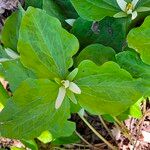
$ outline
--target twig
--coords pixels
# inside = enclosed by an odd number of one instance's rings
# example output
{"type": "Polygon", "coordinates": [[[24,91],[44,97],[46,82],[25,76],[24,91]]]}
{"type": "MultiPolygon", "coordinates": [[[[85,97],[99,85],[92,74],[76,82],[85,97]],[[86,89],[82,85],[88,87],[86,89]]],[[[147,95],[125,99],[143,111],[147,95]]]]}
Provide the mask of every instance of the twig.
{"type": "MultiPolygon", "coordinates": [[[[138,128],[138,131],[137,131],[137,138],[136,141],[133,147],[133,150],[136,148],[137,142],[140,135],[140,132],[142,127],[146,116],[150,115],[150,111],[149,110],[147,111],[145,110],[143,117],[139,121],[138,124],[136,126],[138,128]],[[139,128],[138,127],[139,127],[139,128]]],[[[143,110],[144,111],[144,110],[143,110]]]]}
{"type": "Polygon", "coordinates": [[[80,117],[84,122],[93,132],[93,134],[94,132],[96,136],[97,135],[102,141],[108,145],[108,147],[109,147],[113,150],[114,150],[118,149],[109,142],[100,134],[94,129],[96,128],[93,128],[90,124],[83,116],[78,113],[80,117]]]}
{"type": "Polygon", "coordinates": [[[93,147],[92,144],[91,144],[85,139],[76,131],[75,132],[84,143],[91,147],[93,147]]]}
{"type": "Polygon", "coordinates": [[[106,124],[101,116],[99,116],[99,118],[102,124],[106,130],[113,140],[115,140],[112,134],[106,124]]]}

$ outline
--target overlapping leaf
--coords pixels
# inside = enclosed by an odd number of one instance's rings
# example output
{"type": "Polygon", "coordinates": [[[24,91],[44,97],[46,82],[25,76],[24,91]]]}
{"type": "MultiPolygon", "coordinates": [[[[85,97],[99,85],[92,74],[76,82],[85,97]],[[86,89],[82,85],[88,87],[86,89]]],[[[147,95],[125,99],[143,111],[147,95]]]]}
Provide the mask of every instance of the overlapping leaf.
{"type": "Polygon", "coordinates": [[[27,79],[28,78],[36,78],[36,77],[33,73],[33,72],[24,67],[19,60],[14,60],[12,61],[8,61],[3,63],[3,69],[5,70],[4,72],[4,76],[5,78],[9,83],[11,91],[14,92],[21,83],[23,81],[27,79]]]}
{"type": "Polygon", "coordinates": [[[117,0],[81,0],[79,1],[75,0],[71,0],[72,3],[75,8],[79,14],[79,15],[85,19],[90,20],[100,20],[106,16],[112,16],[118,12],[119,12],[120,9],[116,1],[117,0]]]}
{"type": "Polygon", "coordinates": [[[43,0],[43,10],[44,10],[50,15],[55,17],[59,19],[64,27],[68,26],[66,25],[68,24],[64,21],[67,19],[73,18],[74,19],[78,17],[78,15],[71,3],[70,0],[54,0],[56,1],[52,0],[43,0]]]}
{"type": "Polygon", "coordinates": [[[115,52],[112,48],[104,46],[105,45],[97,44],[92,44],[88,46],[80,52],[81,53],[77,56],[76,61],[77,64],[80,64],[81,61],[86,60],[90,60],[94,62],[95,64],[100,65],[101,65],[106,62],[112,60],[112,61],[115,60],[115,52]]]}
{"type": "Polygon", "coordinates": [[[136,52],[132,51],[127,51],[125,52],[119,53],[116,57],[117,61],[121,67],[125,69],[131,73],[133,77],[137,78],[141,78],[143,79],[140,86],[143,87],[143,92],[145,92],[145,95],[150,95],[150,65],[144,63],[136,52]]]}
{"type": "Polygon", "coordinates": [[[128,31],[128,26],[129,28],[130,21],[126,18],[119,19],[110,17],[105,17],[105,18],[98,22],[96,22],[93,26],[93,22],[85,20],[81,18],[78,18],[75,22],[71,31],[78,39],[80,43],[80,47],[83,48],[89,45],[89,44],[93,44],[97,43],[102,44],[106,46],[112,47],[116,52],[120,52],[121,51],[125,48],[126,44],[126,35],[128,31]]]}
{"type": "Polygon", "coordinates": [[[77,76],[75,80],[75,83],[80,86],[82,93],[81,95],[77,95],[77,97],[81,106],[93,114],[105,114],[118,115],[124,111],[138,100],[142,95],[142,93],[140,92],[138,84],[140,84],[139,80],[134,80],[128,72],[124,70],[119,68],[117,64],[113,62],[109,62],[102,65],[103,66],[98,66],[93,63],[90,61],[83,61],[79,66],[79,71],[77,76]]]}
{"type": "Polygon", "coordinates": [[[10,48],[14,50],[15,51],[17,51],[17,45],[18,41],[19,31],[20,26],[22,17],[22,12],[23,11],[19,10],[15,12],[9,17],[8,17],[5,23],[5,25],[2,31],[2,42],[6,48],[10,48]]]}
{"type": "Polygon", "coordinates": [[[147,17],[144,22],[140,27],[132,29],[129,33],[128,36],[128,41],[129,47],[130,47],[136,50],[140,53],[142,59],[145,63],[150,64],[150,48],[149,50],[150,44],[150,27],[149,29],[150,21],[150,17],[147,17]]]}
{"type": "Polygon", "coordinates": [[[60,22],[55,18],[50,16],[43,11],[38,9],[35,9],[30,7],[24,16],[21,25],[19,40],[18,47],[18,52],[19,50],[21,56],[21,60],[25,66],[26,66],[32,69],[38,76],[39,77],[51,78],[52,79],[55,77],[65,77],[66,74],[69,67],[71,67],[73,62],[71,57],[77,52],[78,48],[78,42],[76,38],[71,34],[62,28],[60,22]]]}
{"type": "Polygon", "coordinates": [[[7,105],[0,115],[0,129],[1,133],[3,136],[16,138],[23,139],[21,138],[27,139],[31,139],[40,135],[42,131],[49,130],[52,134],[55,138],[56,137],[62,136],[60,130],[62,130],[69,116],[69,105],[67,100],[65,100],[61,108],[58,110],[55,109],[54,104],[57,93],[58,85],[54,83],[49,80],[45,79],[37,80],[29,79],[25,81],[24,81],[15,92],[14,95],[9,101],[7,105]]]}

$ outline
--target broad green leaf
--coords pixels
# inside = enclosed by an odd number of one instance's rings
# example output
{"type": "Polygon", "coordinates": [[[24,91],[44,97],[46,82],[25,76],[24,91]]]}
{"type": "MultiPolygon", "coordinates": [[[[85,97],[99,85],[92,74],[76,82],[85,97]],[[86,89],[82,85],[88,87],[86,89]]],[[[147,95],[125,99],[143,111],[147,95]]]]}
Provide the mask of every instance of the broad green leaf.
{"type": "Polygon", "coordinates": [[[4,77],[9,83],[11,91],[14,92],[21,83],[23,81],[27,79],[28,78],[36,78],[32,71],[31,71],[26,68],[21,64],[20,60],[15,60],[11,61],[3,62],[2,66],[3,64],[4,73],[4,77]]]}
{"type": "Polygon", "coordinates": [[[123,68],[130,72],[131,73],[133,77],[138,78],[142,78],[143,80],[141,82],[141,88],[143,85],[143,91],[145,94],[143,95],[150,95],[150,65],[144,63],[136,52],[132,51],[124,51],[126,52],[122,52],[116,55],[116,59],[118,64],[123,68]]]}
{"type": "Polygon", "coordinates": [[[52,140],[52,136],[50,132],[48,131],[43,131],[39,137],[38,138],[39,140],[45,144],[51,142],[52,140]]]}
{"type": "Polygon", "coordinates": [[[29,6],[32,6],[38,8],[42,8],[43,4],[43,0],[26,0],[25,2],[25,6],[26,10],[29,6]]]}
{"type": "Polygon", "coordinates": [[[97,21],[102,19],[106,16],[112,16],[120,11],[120,9],[118,5],[116,0],[77,0],[79,1],[75,0],[71,0],[72,3],[79,15],[83,18],[87,20],[95,20],[97,21]]]}
{"type": "Polygon", "coordinates": [[[58,85],[50,80],[44,79],[35,80],[31,79],[27,80],[22,82],[22,83],[14,93],[12,98],[10,98],[6,106],[0,114],[0,127],[1,135],[5,137],[21,139],[32,139],[39,136],[43,131],[49,130],[52,135],[53,136],[57,138],[62,136],[62,133],[67,120],[70,116],[69,110],[70,110],[69,104],[67,99],[65,99],[61,107],[57,110],[56,110],[54,105],[57,95],[58,85]]]}
{"type": "Polygon", "coordinates": [[[4,75],[4,70],[2,64],[0,62],[0,77],[3,77],[4,75]]]}
{"type": "Polygon", "coordinates": [[[19,31],[20,26],[22,17],[22,12],[23,11],[19,10],[15,12],[9,17],[8,17],[5,23],[4,27],[2,31],[2,42],[7,49],[7,47],[12,49],[14,49],[12,50],[17,51],[17,45],[18,41],[19,31]]]}
{"type": "Polygon", "coordinates": [[[119,52],[123,50],[126,46],[126,36],[128,31],[129,23],[130,22],[128,18],[121,18],[121,19],[109,17],[105,17],[104,19],[98,22],[93,25],[93,22],[91,21],[87,21],[81,18],[78,18],[73,25],[73,27],[71,31],[78,39],[79,40],[81,49],[91,44],[93,44],[97,43],[102,44],[106,46],[112,47],[116,52],[119,52]]]}
{"type": "Polygon", "coordinates": [[[150,0],[140,0],[138,3],[138,7],[150,7],[150,0]]]}
{"type": "Polygon", "coordinates": [[[61,145],[68,144],[79,143],[80,141],[79,137],[74,133],[70,136],[68,137],[61,137],[57,139],[55,139],[52,143],[52,145],[61,145]]]}
{"type": "Polygon", "coordinates": [[[147,64],[142,61],[137,52],[133,51],[123,51],[125,52],[118,53],[116,56],[117,63],[123,68],[130,72],[134,78],[141,78],[139,77],[146,79],[148,79],[149,81],[150,77],[150,65],[147,64]]]}
{"type": "Polygon", "coordinates": [[[78,16],[70,1],[71,0],[54,0],[56,1],[52,0],[43,0],[43,8],[48,14],[57,18],[60,20],[63,26],[67,26],[67,23],[64,21],[67,19],[74,18],[74,19],[78,17],[78,16]]]}
{"type": "Polygon", "coordinates": [[[2,85],[0,81],[0,103],[4,106],[6,104],[7,100],[9,97],[8,93],[6,91],[2,85]]]}
{"type": "Polygon", "coordinates": [[[13,146],[11,146],[10,149],[13,150],[26,150],[24,148],[20,148],[13,146]]]}
{"type": "Polygon", "coordinates": [[[148,16],[145,20],[143,24],[140,27],[132,29],[129,33],[128,36],[128,41],[129,47],[133,48],[134,49],[140,53],[142,59],[145,63],[150,64],[150,49],[149,51],[150,43],[150,30],[149,26],[150,22],[150,17],[148,16]]]}
{"type": "Polygon", "coordinates": [[[131,75],[126,71],[122,69],[120,69],[119,65],[113,62],[109,62],[105,63],[101,66],[97,66],[97,65],[90,61],[83,61],[78,67],[79,71],[75,79],[75,83],[80,87],[82,93],[80,95],[76,95],[77,98],[80,105],[86,110],[93,114],[100,115],[105,114],[109,114],[115,116],[119,115],[123,112],[138,100],[142,95],[142,94],[139,88],[140,81],[138,80],[133,79],[131,75]]]}
{"type": "MultiPolygon", "coordinates": [[[[64,126],[61,127],[61,131],[59,126],[57,129],[58,134],[57,132],[57,134],[62,135],[59,137],[68,137],[72,135],[76,128],[76,127],[75,123],[70,121],[66,121],[64,125],[64,126]]],[[[61,119],[61,116],[60,117],[61,119]]],[[[54,137],[55,139],[55,136],[54,137]]]]}
{"type": "Polygon", "coordinates": [[[112,61],[115,60],[115,52],[112,48],[104,46],[100,44],[93,44],[91,45],[90,45],[83,49],[77,57],[75,62],[76,62],[77,65],[79,65],[81,61],[86,60],[90,60],[94,62],[95,64],[100,65],[101,65],[106,62],[112,60],[112,61]]]}
{"type": "Polygon", "coordinates": [[[141,118],[142,116],[142,112],[139,104],[137,103],[136,103],[130,107],[130,115],[135,118],[141,118]]]}
{"type": "Polygon", "coordinates": [[[26,67],[30,68],[36,73],[38,77],[46,78],[50,78],[52,79],[56,77],[60,77],[63,78],[65,77],[68,70],[72,65],[73,62],[72,57],[77,51],[79,46],[78,41],[73,35],[69,33],[64,29],[61,26],[60,22],[55,18],[50,16],[44,11],[30,7],[29,7],[24,16],[21,25],[19,40],[18,47],[18,52],[19,50],[21,56],[21,60],[26,67]]]}
{"type": "Polygon", "coordinates": [[[38,147],[36,142],[34,141],[36,140],[21,140],[21,141],[26,147],[31,149],[32,150],[38,150],[38,147]]]}

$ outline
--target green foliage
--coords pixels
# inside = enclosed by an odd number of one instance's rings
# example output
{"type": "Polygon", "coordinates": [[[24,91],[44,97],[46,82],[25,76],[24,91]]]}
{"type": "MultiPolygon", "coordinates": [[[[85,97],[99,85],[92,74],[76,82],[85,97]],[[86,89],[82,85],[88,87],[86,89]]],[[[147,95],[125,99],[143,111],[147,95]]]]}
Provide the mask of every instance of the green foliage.
{"type": "Polygon", "coordinates": [[[67,19],[74,18],[74,19],[78,17],[78,15],[72,5],[70,1],[71,0],[54,0],[56,1],[52,0],[43,0],[43,10],[44,10],[50,15],[55,17],[59,19],[64,27],[68,26],[66,22],[64,21],[67,19]]]}
{"type": "Polygon", "coordinates": [[[35,0],[26,0],[25,2],[25,6],[26,10],[29,6],[32,6],[36,8],[42,8],[43,4],[43,0],[37,0],[39,1],[35,0]]]}
{"type": "Polygon", "coordinates": [[[150,17],[147,17],[142,25],[139,27],[131,30],[128,36],[128,40],[129,46],[130,47],[136,50],[140,53],[142,59],[145,63],[150,64],[150,55],[149,50],[150,42],[149,44],[150,36],[150,30],[149,26],[150,22],[150,17]]]}
{"type": "Polygon", "coordinates": [[[100,0],[81,0],[79,1],[73,0],[70,1],[74,4],[73,5],[76,9],[80,16],[88,20],[100,20],[106,16],[112,16],[118,12],[119,12],[119,6],[117,4],[116,0],[104,0],[106,1],[100,0]]]}
{"type": "Polygon", "coordinates": [[[14,93],[13,97],[9,99],[8,103],[0,115],[0,123],[1,121],[0,130],[2,135],[5,136],[9,137],[23,139],[21,138],[27,139],[31,139],[39,136],[39,134],[43,131],[48,130],[52,133],[54,137],[58,137],[64,135],[61,133],[64,133],[62,129],[66,125],[66,121],[70,115],[69,114],[69,104],[67,98],[64,102],[62,106],[59,110],[56,111],[54,106],[55,98],[57,94],[57,91],[58,85],[49,80],[45,79],[33,80],[34,79],[29,79],[27,80],[22,82],[22,83],[14,93]]]}
{"type": "Polygon", "coordinates": [[[6,20],[5,25],[2,31],[2,42],[6,48],[8,47],[14,50],[15,51],[17,51],[17,47],[19,32],[19,30],[23,13],[21,10],[17,10],[19,11],[15,12],[6,20]]]}
{"type": "Polygon", "coordinates": [[[0,82],[0,104],[5,105],[7,101],[8,97],[9,98],[8,94],[0,82]]]}
{"type": "Polygon", "coordinates": [[[93,44],[91,45],[90,45],[83,49],[79,55],[77,56],[76,61],[77,65],[79,65],[81,61],[82,62],[84,60],[92,60],[95,64],[100,65],[101,65],[106,62],[108,61],[112,61],[110,60],[114,61],[115,59],[115,52],[112,48],[104,46],[100,44],[93,44]]]}
{"type": "Polygon", "coordinates": [[[72,58],[71,58],[77,51],[79,46],[78,43],[77,39],[72,35],[62,28],[60,23],[57,19],[46,14],[44,11],[31,8],[29,8],[27,12],[25,14],[22,20],[20,31],[19,41],[18,46],[18,50],[21,56],[21,60],[26,67],[30,68],[36,73],[38,77],[41,77],[53,79],[53,78],[58,77],[64,78],[67,72],[67,69],[71,67],[73,63],[72,58]],[[30,58],[29,60],[25,58],[30,58]],[[36,33],[35,35],[35,31],[36,29],[36,33]],[[53,44],[56,43],[58,44],[53,44]]]}
{"type": "Polygon", "coordinates": [[[130,22],[127,18],[116,19],[116,18],[109,17],[105,17],[104,19],[98,22],[93,25],[93,22],[84,20],[85,19],[79,18],[77,19],[73,25],[73,27],[71,31],[78,39],[82,48],[83,48],[89,45],[89,44],[93,44],[97,43],[102,44],[106,46],[112,47],[116,52],[119,52],[123,50],[126,46],[126,35],[128,31],[128,27],[130,22]]]}
{"type": "Polygon", "coordinates": [[[138,14],[137,13],[140,12],[150,11],[150,4],[149,0],[142,0],[135,2],[137,1],[129,0],[124,0],[127,2],[122,2],[121,0],[117,2],[117,0],[81,0],[79,1],[75,0],[71,0],[72,3],[75,8],[80,16],[85,19],[88,20],[93,20],[98,21],[102,19],[106,16],[112,16],[120,18],[121,17],[125,17],[129,15],[132,15],[132,20],[136,18],[138,14]],[[133,18],[133,12],[136,12],[136,15],[133,18]],[[129,6],[130,5],[132,6],[130,9],[129,6]],[[131,10],[129,12],[128,8],[129,9],[131,10]],[[122,4],[119,4],[120,3],[122,4]]]}
{"type": "MultiPolygon", "coordinates": [[[[6,137],[19,139],[30,148],[34,150],[38,150],[36,142],[32,139],[37,138],[44,143],[50,142],[54,145],[68,144],[79,141],[75,132],[75,123],[70,121],[71,114],[79,112],[80,109],[84,109],[88,112],[95,115],[102,115],[104,119],[114,123],[113,117],[116,116],[120,120],[125,120],[129,115],[138,118],[142,115],[140,109],[141,97],[146,97],[150,96],[150,77],[149,32],[149,17],[146,18],[142,26],[132,29],[129,34],[127,39],[127,35],[132,23],[130,17],[122,18],[113,18],[112,16],[120,14],[120,7],[115,0],[83,0],[79,1],[59,0],[44,0],[38,1],[26,1],[25,8],[29,8],[25,12],[20,9],[14,13],[7,19],[2,32],[2,45],[0,48],[0,75],[9,82],[11,94],[11,98],[0,83],[0,104],[4,106],[0,114],[0,134],[6,137]],[[69,29],[65,21],[67,19],[76,19],[70,32],[63,28],[69,29]],[[77,16],[76,10],[83,19],[77,16]],[[128,46],[133,49],[128,49],[128,46]],[[35,8],[28,6],[34,6],[35,8]],[[91,21],[96,20],[96,22],[91,21]]],[[[150,4],[149,0],[141,1],[136,4],[135,11],[149,11],[150,4]]],[[[135,19],[134,24],[141,24],[141,22],[135,22],[139,19],[135,19]]]]}
{"type": "Polygon", "coordinates": [[[142,96],[140,91],[138,88],[138,84],[141,83],[137,80],[134,80],[128,72],[119,68],[119,67],[116,63],[112,62],[108,62],[100,66],[95,65],[93,62],[89,61],[83,61],[79,66],[79,71],[75,80],[77,84],[81,87],[82,94],[77,96],[79,100],[80,105],[91,113],[94,114],[100,114],[98,115],[105,114],[118,115],[124,111],[135,102],[142,96]]]}
{"type": "Polygon", "coordinates": [[[121,67],[125,69],[131,73],[133,77],[138,78],[142,78],[141,83],[141,85],[139,86],[143,87],[143,89],[143,93],[146,93],[143,95],[150,96],[150,79],[149,81],[150,77],[150,65],[144,63],[136,52],[132,51],[126,51],[121,53],[120,53],[117,55],[116,56],[117,61],[120,65],[121,67]],[[146,88],[144,88],[144,87],[148,87],[146,88]]]}

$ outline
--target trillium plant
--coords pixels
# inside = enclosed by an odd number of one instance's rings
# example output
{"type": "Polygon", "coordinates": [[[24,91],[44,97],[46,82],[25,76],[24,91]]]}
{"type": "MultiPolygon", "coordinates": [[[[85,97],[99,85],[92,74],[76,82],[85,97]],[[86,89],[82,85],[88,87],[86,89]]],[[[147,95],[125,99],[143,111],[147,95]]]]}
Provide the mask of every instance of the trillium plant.
{"type": "Polygon", "coordinates": [[[73,103],[77,104],[77,101],[75,97],[74,93],[77,94],[81,94],[81,89],[74,83],[72,81],[76,75],[78,71],[77,67],[76,69],[75,69],[67,76],[66,80],[59,81],[59,79],[56,79],[56,82],[60,85],[62,86],[59,88],[59,90],[58,95],[56,100],[55,107],[57,110],[61,105],[63,100],[64,100],[66,93],[66,91],[68,96],[73,103]],[[68,93],[67,90],[68,90],[69,90],[68,93]]]}
{"type": "Polygon", "coordinates": [[[119,4],[120,9],[128,15],[131,14],[132,16],[132,20],[134,20],[137,16],[137,11],[135,9],[137,4],[139,0],[134,0],[130,3],[128,3],[124,0],[117,0],[118,6],[119,4]]]}
{"type": "MultiPolygon", "coordinates": [[[[37,138],[44,143],[51,142],[52,145],[59,145],[72,143],[78,141],[76,129],[76,124],[70,116],[77,113],[80,117],[95,134],[112,149],[116,149],[116,145],[112,145],[95,130],[86,119],[85,114],[96,115],[110,122],[115,122],[120,126],[121,122],[131,116],[137,118],[142,117],[140,106],[141,100],[150,97],[150,28],[150,19],[149,15],[150,7],[150,1],[140,0],[127,1],[123,0],[70,0],[62,1],[40,0],[32,2],[27,1],[23,9],[20,5],[18,9],[7,18],[1,33],[0,60],[0,77],[9,82],[7,90],[1,83],[0,86],[0,135],[4,137],[19,139],[30,147],[35,142],[34,139],[37,138]],[[95,23],[93,27],[93,20],[95,23]]],[[[125,136],[131,140],[126,129],[122,129],[125,136]]]]}

